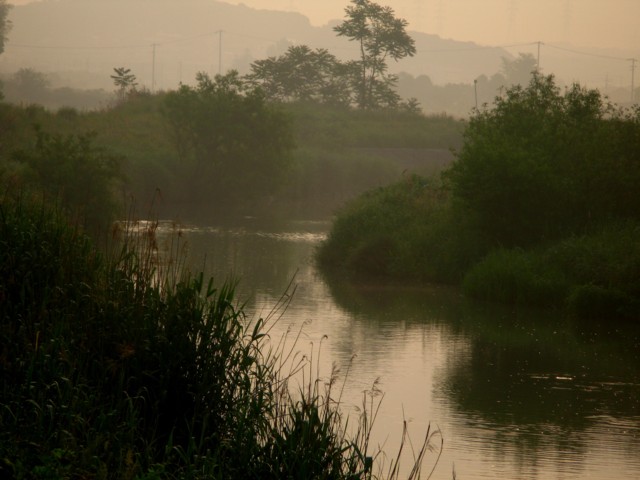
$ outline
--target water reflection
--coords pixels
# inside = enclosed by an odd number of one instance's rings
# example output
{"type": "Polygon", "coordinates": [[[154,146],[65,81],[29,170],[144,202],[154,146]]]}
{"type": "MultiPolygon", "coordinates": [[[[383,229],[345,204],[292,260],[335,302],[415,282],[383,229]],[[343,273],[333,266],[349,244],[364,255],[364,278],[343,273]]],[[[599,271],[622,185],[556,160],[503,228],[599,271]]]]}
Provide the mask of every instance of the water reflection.
{"type": "Polygon", "coordinates": [[[354,315],[369,317],[374,332],[385,318],[397,318],[400,325],[415,322],[431,325],[446,322],[449,344],[445,350],[446,362],[434,373],[432,398],[451,419],[452,425],[466,444],[464,451],[471,445],[476,452],[489,453],[491,470],[504,461],[504,455],[511,456],[521,478],[536,478],[541,469],[545,472],[542,478],[550,478],[549,469],[566,478],[579,478],[589,462],[589,471],[603,469],[593,478],[637,478],[640,447],[640,331],[627,325],[574,323],[548,312],[522,311],[469,303],[445,290],[435,289],[396,291],[392,288],[333,284],[332,292],[337,302],[354,315]],[[631,472],[623,465],[631,460],[635,465],[631,472]],[[594,452],[594,444],[604,447],[601,452],[594,452]]]}
{"type": "Polygon", "coordinates": [[[306,322],[304,341],[317,345],[324,334],[328,335],[322,362],[328,370],[333,362],[350,371],[343,399],[346,405],[359,405],[362,393],[378,377],[386,394],[376,427],[375,442],[385,443],[390,453],[397,445],[403,416],[410,421],[415,438],[420,437],[429,421],[437,423],[445,437],[445,452],[433,479],[451,478],[451,465],[463,479],[502,478],[523,479],[640,478],[640,329],[608,323],[587,325],[562,319],[558,315],[475,304],[465,301],[455,289],[380,284],[373,282],[348,283],[322,277],[313,266],[313,249],[325,236],[326,225],[298,224],[272,229],[248,225],[220,228],[193,228],[186,230],[192,268],[205,270],[221,281],[231,275],[241,280],[239,291],[250,311],[261,313],[271,308],[294,280],[297,292],[282,321],[281,332],[306,322]]]}

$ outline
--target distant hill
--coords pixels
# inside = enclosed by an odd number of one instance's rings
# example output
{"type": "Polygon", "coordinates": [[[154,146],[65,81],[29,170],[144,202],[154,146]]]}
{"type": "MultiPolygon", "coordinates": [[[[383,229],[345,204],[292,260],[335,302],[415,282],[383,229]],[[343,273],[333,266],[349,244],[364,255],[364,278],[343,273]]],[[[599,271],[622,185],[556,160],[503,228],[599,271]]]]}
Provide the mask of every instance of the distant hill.
{"type": "MultiPolygon", "coordinates": [[[[247,72],[252,61],[281,53],[291,44],[306,44],[314,48],[324,47],[341,59],[355,58],[358,53],[356,46],[344,38],[337,37],[330,26],[313,27],[307,18],[296,13],[252,9],[212,0],[60,0],[38,2],[16,7],[9,13],[13,25],[5,53],[0,56],[0,70],[6,74],[26,66],[45,72],[57,72],[56,81],[66,86],[113,88],[109,77],[114,67],[123,66],[132,69],[141,83],[150,88],[153,81],[158,89],[175,88],[180,82],[191,83],[199,70],[214,73],[232,68],[247,72]]],[[[469,83],[480,74],[493,74],[499,70],[502,56],[510,57],[509,52],[499,48],[479,48],[476,44],[445,39],[425,33],[410,32],[416,43],[418,55],[391,65],[392,71],[429,76],[434,83],[460,82],[469,83]]]]}

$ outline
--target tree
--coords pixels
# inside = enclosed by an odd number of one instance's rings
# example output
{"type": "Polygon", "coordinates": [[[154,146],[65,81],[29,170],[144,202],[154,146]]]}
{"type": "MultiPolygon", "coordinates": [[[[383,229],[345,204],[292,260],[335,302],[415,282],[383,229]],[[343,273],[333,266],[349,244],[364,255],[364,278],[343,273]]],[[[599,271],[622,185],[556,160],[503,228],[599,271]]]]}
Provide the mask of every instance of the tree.
{"type": "Polygon", "coordinates": [[[14,103],[45,104],[50,95],[50,81],[47,75],[31,68],[21,68],[6,80],[4,87],[7,100],[14,103]]]}
{"type": "Polygon", "coordinates": [[[502,65],[501,72],[505,77],[505,81],[507,86],[516,85],[521,85],[525,86],[529,84],[534,73],[538,72],[538,67],[536,58],[531,54],[526,54],[520,53],[517,59],[512,60],[502,57],[502,65]]]}
{"type": "Polygon", "coordinates": [[[479,109],[472,117],[465,132],[464,144],[455,163],[447,174],[455,200],[464,214],[473,218],[487,235],[498,245],[509,247],[530,245],[585,231],[599,224],[615,219],[640,219],[640,198],[637,194],[637,186],[640,182],[640,110],[629,112],[617,109],[604,101],[599,92],[574,85],[563,93],[556,85],[553,76],[542,76],[536,73],[526,88],[519,85],[509,88],[503,97],[498,97],[492,109],[479,109]]]}
{"type": "Polygon", "coordinates": [[[339,34],[359,43],[360,51],[360,61],[351,62],[355,89],[357,93],[357,103],[361,109],[378,107],[387,104],[396,105],[399,98],[393,89],[397,80],[396,76],[388,74],[387,57],[397,61],[407,56],[413,56],[416,52],[414,40],[406,32],[407,21],[394,17],[394,11],[389,7],[384,7],[368,0],[352,0],[352,4],[345,9],[347,19],[333,29],[339,34]]]}
{"type": "Polygon", "coordinates": [[[286,53],[277,57],[272,57],[254,62],[251,66],[252,73],[247,76],[247,80],[253,85],[261,87],[269,99],[286,101],[318,101],[323,103],[346,104],[350,102],[349,82],[344,65],[325,49],[312,50],[306,45],[290,46],[286,53]]]}
{"type": "Polygon", "coordinates": [[[37,191],[43,193],[49,200],[53,199],[70,214],[78,217],[84,226],[94,229],[104,227],[116,214],[115,187],[123,179],[120,168],[123,159],[95,145],[95,133],[91,133],[65,136],[48,134],[38,129],[36,143],[32,149],[18,151],[15,155],[15,159],[25,164],[28,168],[26,177],[27,183],[37,191]]]}
{"type": "Polygon", "coordinates": [[[0,53],[3,53],[6,40],[7,40],[7,35],[11,28],[12,24],[8,19],[8,14],[13,5],[7,4],[6,0],[0,0],[0,53]]]}
{"type": "Polygon", "coordinates": [[[114,83],[118,90],[118,98],[120,102],[124,101],[128,93],[134,91],[138,84],[136,81],[136,76],[130,72],[132,71],[124,67],[114,68],[115,75],[109,77],[113,79],[114,83]]]}
{"type": "Polygon", "coordinates": [[[290,162],[290,150],[294,147],[290,118],[274,106],[267,103],[263,91],[245,84],[234,70],[225,75],[218,75],[212,80],[207,74],[198,73],[196,88],[184,85],[177,91],[167,94],[164,112],[169,124],[175,145],[182,159],[194,165],[193,174],[189,180],[188,191],[201,196],[192,200],[202,201],[205,194],[207,199],[231,207],[258,201],[271,194],[278,187],[290,162]]]}

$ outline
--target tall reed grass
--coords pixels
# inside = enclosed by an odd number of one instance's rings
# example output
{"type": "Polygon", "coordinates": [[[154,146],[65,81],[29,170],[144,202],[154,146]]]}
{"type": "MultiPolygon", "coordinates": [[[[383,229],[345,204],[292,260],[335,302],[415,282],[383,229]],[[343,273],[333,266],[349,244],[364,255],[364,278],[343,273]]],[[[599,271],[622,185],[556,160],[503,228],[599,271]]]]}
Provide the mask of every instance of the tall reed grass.
{"type": "MultiPolygon", "coordinates": [[[[399,456],[385,470],[380,452],[368,445],[378,399],[375,387],[366,397],[355,429],[348,427],[349,417],[341,411],[338,371],[323,379],[310,359],[295,353],[295,342],[271,339],[271,329],[290,299],[286,294],[266,318],[248,319],[236,298],[233,281],[218,286],[201,274],[192,275],[170,257],[162,257],[158,244],[156,223],[128,224],[114,230],[120,245],[107,253],[97,251],[90,240],[70,225],[61,214],[23,199],[2,198],[0,208],[0,478],[94,478],[143,479],[256,478],[400,478],[399,456]]],[[[425,454],[436,444],[439,433],[429,431],[416,455],[408,478],[418,478],[425,454]]],[[[169,250],[179,252],[181,242],[175,242],[169,250]]]]}

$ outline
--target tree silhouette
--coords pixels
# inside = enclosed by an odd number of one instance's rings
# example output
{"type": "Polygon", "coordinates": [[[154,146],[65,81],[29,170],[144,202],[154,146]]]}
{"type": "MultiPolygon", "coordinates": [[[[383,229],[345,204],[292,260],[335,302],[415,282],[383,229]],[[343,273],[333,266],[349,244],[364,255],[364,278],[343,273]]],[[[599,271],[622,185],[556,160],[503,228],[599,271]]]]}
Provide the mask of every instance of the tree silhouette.
{"type": "Polygon", "coordinates": [[[123,67],[118,68],[114,68],[115,75],[110,76],[113,80],[115,85],[118,89],[118,97],[121,102],[125,100],[127,93],[134,90],[137,85],[136,76],[131,73],[130,69],[123,67]]]}
{"type": "Polygon", "coordinates": [[[388,74],[387,58],[397,61],[407,56],[413,56],[416,52],[414,40],[406,32],[407,21],[394,17],[394,11],[389,7],[384,7],[368,0],[352,0],[352,4],[345,9],[347,19],[333,29],[338,35],[348,37],[350,41],[359,42],[360,50],[360,60],[356,62],[351,62],[353,67],[355,88],[357,92],[357,103],[360,108],[374,108],[388,104],[395,105],[400,99],[392,88],[398,80],[396,76],[388,74]]]}

